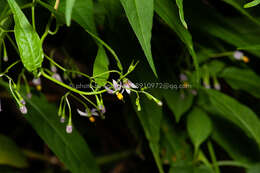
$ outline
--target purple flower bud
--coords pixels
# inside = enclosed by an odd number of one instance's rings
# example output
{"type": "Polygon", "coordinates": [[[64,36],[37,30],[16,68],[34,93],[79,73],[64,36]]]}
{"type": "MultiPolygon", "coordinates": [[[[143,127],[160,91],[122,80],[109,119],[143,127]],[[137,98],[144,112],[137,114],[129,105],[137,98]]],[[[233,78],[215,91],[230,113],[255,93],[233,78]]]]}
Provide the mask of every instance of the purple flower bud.
{"type": "Polygon", "coordinates": [[[197,91],[193,89],[194,90],[191,90],[192,95],[196,96],[197,95],[197,91]]]}
{"type": "Polygon", "coordinates": [[[113,90],[106,86],[105,87],[105,88],[109,94],[113,94],[115,92],[113,90]]]}
{"type": "Polygon", "coordinates": [[[32,94],[30,93],[28,93],[27,96],[28,99],[31,99],[32,98],[32,94]]]}
{"type": "Polygon", "coordinates": [[[24,105],[20,107],[20,110],[22,114],[27,114],[27,110],[26,105],[25,107],[24,105]]]}
{"type": "Polygon", "coordinates": [[[220,84],[215,84],[214,87],[216,90],[221,90],[221,88],[220,84]]]}
{"type": "Polygon", "coordinates": [[[65,117],[61,117],[60,120],[61,123],[64,123],[65,121],[65,117]]]}
{"type": "Polygon", "coordinates": [[[8,61],[8,57],[6,56],[3,58],[4,62],[7,62],[8,61]]]}
{"type": "Polygon", "coordinates": [[[24,105],[26,104],[25,100],[23,98],[20,102],[24,105]]]}
{"type": "Polygon", "coordinates": [[[102,114],[104,114],[106,111],[106,109],[104,105],[99,105],[98,107],[102,114]]]}
{"type": "Polygon", "coordinates": [[[67,125],[66,128],[66,132],[70,134],[71,132],[72,134],[73,129],[72,125],[67,125]]]}
{"type": "Polygon", "coordinates": [[[51,66],[51,71],[55,73],[57,72],[57,70],[56,66],[52,65],[51,66]]]}
{"type": "Polygon", "coordinates": [[[180,80],[183,81],[187,81],[188,79],[186,75],[182,73],[180,75],[180,80]]]}

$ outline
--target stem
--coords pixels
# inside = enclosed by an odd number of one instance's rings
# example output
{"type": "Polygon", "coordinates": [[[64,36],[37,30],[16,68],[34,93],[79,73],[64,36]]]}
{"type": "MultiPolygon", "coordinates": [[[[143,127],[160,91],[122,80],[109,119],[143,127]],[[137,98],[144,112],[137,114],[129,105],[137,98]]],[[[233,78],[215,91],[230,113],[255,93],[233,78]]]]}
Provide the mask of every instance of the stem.
{"type": "Polygon", "coordinates": [[[78,90],[74,88],[59,81],[53,78],[47,74],[42,70],[41,69],[41,74],[47,79],[48,79],[57,84],[65,88],[66,88],[71,91],[82,95],[94,95],[99,94],[107,92],[106,91],[105,89],[103,90],[102,90],[95,92],[86,92],[78,90]]]}
{"type": "Polygon", "coordinates": [[[209,154],[210,154],[212,162],[213,162],[213,166],[216,172],[216,173],[220,173],[220,170],[218,165],[217,162],[216,156],[211,142],[209,140],[207,144],[208,146],[209,154]]]}
{"type": "Polygon", "coordinates": [[[235,161],[230,161],[226,160],[228,161],[218,161],[217,164],[219,166],[232,166],[237,167],[250,168],[250,165],[243,163],[235,161]]]}
{"type": "Polygon", "coordinates": [[[107,164],[113,162],[118,161],[116,160],[121,160],[130,156],[136,153],[134,152],[136,151],[130,150],[126,151],[124,151],[122,152],[116,153],[109,155],[96,158],[98,164],[101,165],[107,164]]]}
{"type": "Polygon", "coordinates": [[[36,31],[35,22],[35,0],[33,0],[32,4],[33,3],[32,9],[31,7],[32,15],[32,24],[34,31],[36,31]]]}

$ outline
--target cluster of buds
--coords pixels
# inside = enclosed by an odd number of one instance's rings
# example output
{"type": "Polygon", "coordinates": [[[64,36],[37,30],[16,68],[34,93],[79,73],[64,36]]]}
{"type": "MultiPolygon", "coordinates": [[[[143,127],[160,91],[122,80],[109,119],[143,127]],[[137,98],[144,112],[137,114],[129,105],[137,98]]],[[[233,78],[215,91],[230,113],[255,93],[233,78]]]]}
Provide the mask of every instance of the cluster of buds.
{"type": "Polygon", "coordinates": [[[243,63],[247,63],[251,60],[246,56],[245,56],[243,52],[239,51],[235,51],[233,55],[234,59],[241,61],[245,62],[243,63]]]}
{"type": "MultiPolygon", "coordinates": [[[[181,73],[179,77],[181,82],[182,82],[184,88],[190,88],[188,87],[189,85],[188,78],[186,74],[182,73],[181,73]]],[[[197,95],[197,91],[195,89],[191,89],[190,91],[193,95],[197,95]]],[[[183,98],[185,97],[185,96],[183,92],[181,94],[182,99],[183,98]]]]}

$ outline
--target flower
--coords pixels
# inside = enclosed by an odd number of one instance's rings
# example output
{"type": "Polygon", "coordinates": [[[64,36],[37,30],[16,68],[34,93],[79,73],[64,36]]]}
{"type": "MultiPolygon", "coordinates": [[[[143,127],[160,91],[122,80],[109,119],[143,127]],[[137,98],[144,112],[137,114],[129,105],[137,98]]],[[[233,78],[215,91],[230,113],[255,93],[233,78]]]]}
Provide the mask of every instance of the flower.
{"type": "Polygon", "coordinates": [[[233,57],[237,60],[241,60],[245,63],[247,63],[251,60],[246,56],[245,56],[243,52],[239,51],[235,51],[233,55],[233,57]]]}
{"type": "Polygon", "coordinates": [[[70,134],[71,132],[72,134],[73,128],[71,124],[70,124],[69,123],[66,127],[66,132],[70,134]]]}
{"type": "Polygon", "coordinates": [[[61,82],[63,82],[60,75],[58,73],[54,73],[52,76],[52,78],[53,78],[61,82]]]}
{"type": "Polygon", "coordinates": [[[62,116],[60,119],[60,122],[63,123],[65,122],[65,117],[62,116]]]}
{"type": "Polygon", "coordinates": [[[27,93],[27,98],[30,99],[32,98],[32,93],[27,93]]]}
{"type": "Polygon", "coordinates": [[[34,78],[32,81],[32,83],[36,86],[36,90],[41,91],[42,88],[41,83],[41,79],[39,78],[34,78]]]}
{"type": "Polygon", "coordinates": [[[129,95],[131,92],[131,90],[129,89],[134,88],[134,89],[139,88],[137,86],[128,79],[124,80],[123,84],[124,82],[123,86],[126,90],[126,91],[129,95]]]}
{"type": "Polygon", "coordinates": [[[180,80],[183,81],[187,81],[188,79],[186,75],[182,73],[180,75],[180,80]]]}
{"type": "Polygon", "coordinates": [[[221,90],[221,87],[219,83],[215,83],[217,84],[214,84],[214,88],[217,90],[221,90]]]}
{"type": "Polygon", "coordinates": [[[103,115],[106,111],[106,109],[104,105],[99,105],[98,108],[101,112],[103,115]]]}
{"type": "Polygon", "coordinates": [[[52,65],[51,64],[51,68],[50,66],[52,72],[57,73],[57,69],[56,66],[52,65]]]}
{"type": "Polygon", "coordinates": [[[97,109],[93,108],[92,107],[91,111],[86,110],[85,112],[81,111],[82,110],[77,109],[77,111],[79,114],[79,115],[87,117],[89,117],[90,122],[95,122],[95,118],[92,116],[99,116],[98,112],[97,114],[97,109]]]}

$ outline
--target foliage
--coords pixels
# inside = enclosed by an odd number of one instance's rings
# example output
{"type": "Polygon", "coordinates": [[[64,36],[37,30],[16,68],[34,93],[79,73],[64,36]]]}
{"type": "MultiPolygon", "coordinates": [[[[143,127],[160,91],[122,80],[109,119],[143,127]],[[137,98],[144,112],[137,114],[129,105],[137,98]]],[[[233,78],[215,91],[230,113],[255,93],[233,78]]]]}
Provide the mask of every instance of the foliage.
{"type": "Polygon", "coordinates": [[[212,0],[195,0],[191,1],[175,0],[61,0],[0,0],[0,81],[1,89],[0,114],[20,114],[16,112],[5,112],[6,107],[14,107],[13,103],[6,106],[11,98],[24,116],[24,120],[14,120],[15,127],[20,130],[8,135],[0,125],[0,172],[31,172],[34,168],[34,159],[47,164],[41,171],[46,172],[98,173],[103,172],[122,172],[217,173],[237,170],[249,173],[260,172],[260,121],[259,116],[260,80],[258,67],[260,54],[259,28],[260,24],[259,0],[250,1],[224,0],[216,2],[212,0]],[[25,138],[26,134],[16,132],[28,128],[28,125],[22,125],[25,120],[30,125],[52,152],[46,154],[41,149],[32,147],[37,138],[29,141],[21,140],[31,147],[21,144],[14,136],[25,138]],[[111,136],[106,134],[116,128],[114,148],[110,146],[111,136]],[[133,143],[127,142],[122,149],[118,143],[123,143],[130,133],[133,143]],[[136,169],[132,169],[131,165],[135,165],[136,169]],[[142,169],[137,167],[141,164],[142,169]]]}

